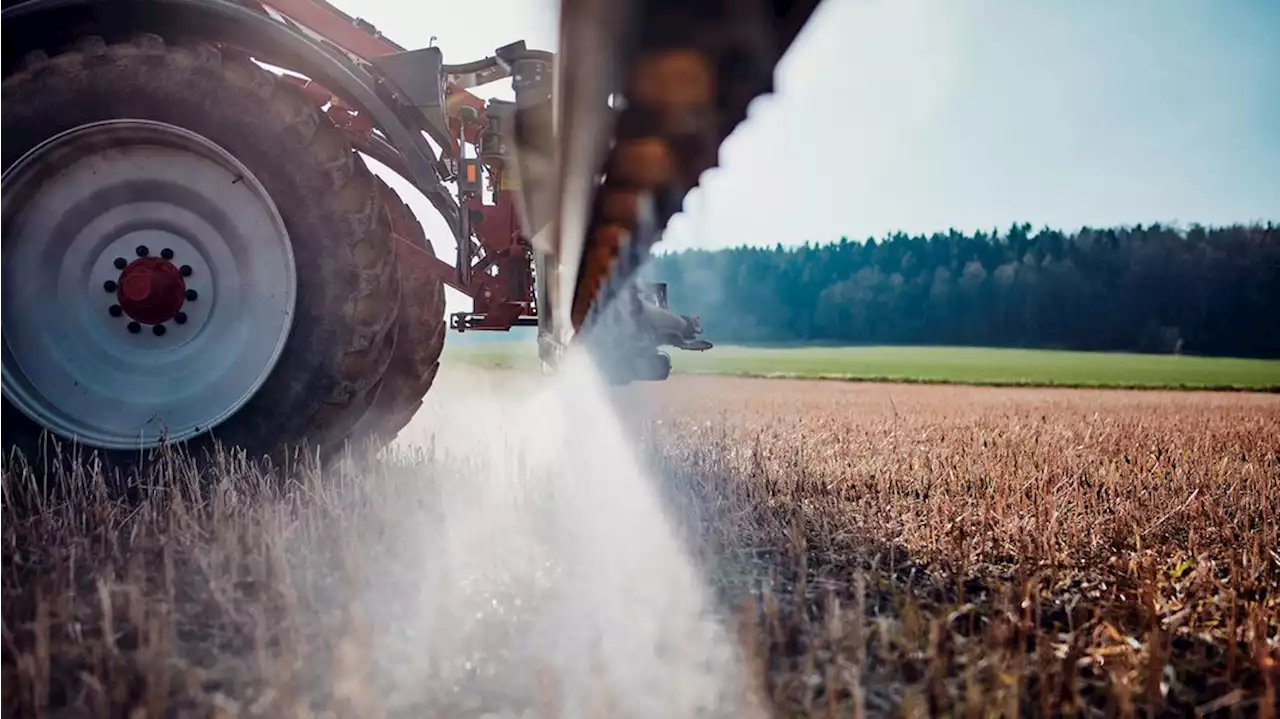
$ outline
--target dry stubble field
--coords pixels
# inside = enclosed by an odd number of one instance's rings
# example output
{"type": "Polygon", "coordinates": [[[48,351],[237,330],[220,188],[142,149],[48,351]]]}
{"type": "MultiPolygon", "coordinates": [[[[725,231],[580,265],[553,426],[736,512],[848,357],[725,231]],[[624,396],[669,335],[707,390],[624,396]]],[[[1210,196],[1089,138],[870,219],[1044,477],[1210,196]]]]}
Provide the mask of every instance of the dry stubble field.
{"type": "MultiPolygon", "coordinates": [[[[636,420],[670,516],[710,579],[776,715],[789,717],[1051,715],[1276,716],[1280,619],[1280,395],[979,388],[680,377],[649,389],[653,413],[636,420]]],[[[446,485],[495,466],[492,459],[452,455],[429,437],[426,448],[407,452],[371,474],[324,476],[301,465],[284,488],[263,478],[259,469],[229,458],[217,484],[206,488],[176,459],[126,501],[110,498],[84,468],[61,480],[78,488],[70,498],[43,501],[11,467],[4,476],[3,675],[5,715],[127,715],[223,715],[304,716],[303,706],[343,716],[479,716],[483,708],[425,688],[400,701],[408,682],[394,672],[428,670],[411,659],[430,642],[378,644],[401,619],[377,594],[361,593],[363,571],[421,558],[400,550],[406,526],[428,523],[444,502],[422,486],[446,485]]],[[[498,437],[494,457],[527,451],[498,437]]]]}

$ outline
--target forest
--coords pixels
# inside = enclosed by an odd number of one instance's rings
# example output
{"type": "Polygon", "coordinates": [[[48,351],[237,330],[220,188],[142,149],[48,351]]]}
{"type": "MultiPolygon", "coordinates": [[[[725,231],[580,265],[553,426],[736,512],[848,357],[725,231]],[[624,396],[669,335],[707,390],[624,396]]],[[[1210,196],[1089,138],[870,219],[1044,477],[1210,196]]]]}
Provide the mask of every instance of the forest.
{"type": "Polygon", "coordinates": [[[672,309],[700,316],[708,338],[721,343],[935,344],[1280,358],[1280,238],[1273,223],[1182,229],[1158,225],[1079,230],[1073,233],[1016,223],[1006,231],[921,235],[894,234],[861,242],[844,239],[830,244],[681,251],[657,256],[649,269],[650,278],[668,282],[672,309]]]}

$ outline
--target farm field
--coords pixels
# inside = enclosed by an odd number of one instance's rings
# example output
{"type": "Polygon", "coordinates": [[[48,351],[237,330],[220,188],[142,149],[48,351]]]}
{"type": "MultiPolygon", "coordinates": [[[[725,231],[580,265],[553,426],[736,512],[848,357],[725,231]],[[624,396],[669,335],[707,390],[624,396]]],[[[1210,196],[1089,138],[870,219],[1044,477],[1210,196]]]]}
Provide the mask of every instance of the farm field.
{"type": "Polygon", "coordinates": [[[763,618],[762,661],[771,669],[773,697],[792,716],[850,716],[850,696],[861,696],[867,711],[939,716],[984,710],[1017,715],[1104,711],[1111,715],[1275,715],[1280,623],[1280,397],[1260,394],[940,386],[678,377],[658,389],[666,416],[659,442],[680,486],[707,487],[733,529],[711,522],[709,542],[732,546],[769,566],[774,588],[755,606],[763,618]]]}
{"type": "MultiPolygon", "coordinates": [[[[771,714],[782,717],[1049,715],[1276,716],[1280,624],[1280,394],[981,387],[681,376],[617,393],[667,516],[725,614],[771,714]]],[[[180,460],[170,463],[129,502],[112,498],[82,466],[61,479],[77,489],[60,502],[41,500],[18,471],[4,474],[4,715],[9,716],[145,707],[148,715],[283,716],[328,709],[338,716],[552,716],[555,709],[511,714],[462,700],[487,658],[463,653],[466,671],[455,676],[433,647],[483,636],[463,633],[480,619],[479,607],[513,610],[498,599],[458,592],[470,570],[503,577],[529,564],[526,521],[579,516],[559,506],[577,492],[601,523],[595,548],[576,540],[564,560],[588,562],[580,593],[562,597],[575,629],[606,621],[597,608],[618,600],[637,624],[667,590],[666,562],[637,575],[624,571],[663,549],[631,533],[626,518],[644,513],[613,446],[585,430],[566,439],[593,468],[585,486],[533,482],[549,458],[543,428],[515,408],[538,391],[527,373],[482,371],[451,364],[400,449],[370,471],[323,475],[302,463],[282,488],[242,459],[229,458],[216,486],[201,489],[180,460]]],[[[503,663],[500,684],[518,684],[541,669],[503,663]]],[[[551,425],[548,402],[526,408],[551,425]]],[[[643,654],[623,653],[621,664],[643,666],[643,654]]]]}
{"type": "MultiPolygon", "coordinates": [[[[719,346],[708,352],[698,353],[670,350],[675,374],[717,374],[760,377],[996,385],[1139,388],[1280,390],[1280,361],[1230,358],[958,347],[791,347],[783,348],[719,346]]],[[[501,369],[537,368],[536,347],[532,342],[490,342],[445,349],[447,358],[476,366],[501,369]]]]}

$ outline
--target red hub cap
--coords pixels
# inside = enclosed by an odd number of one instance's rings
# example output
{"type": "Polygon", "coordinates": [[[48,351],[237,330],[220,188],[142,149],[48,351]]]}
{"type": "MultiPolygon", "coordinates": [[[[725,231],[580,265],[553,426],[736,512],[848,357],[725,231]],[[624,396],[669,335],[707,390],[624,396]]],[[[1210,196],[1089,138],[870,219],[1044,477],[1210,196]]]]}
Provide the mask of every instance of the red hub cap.
{"type": "Polygon", "coordinates": [[[186,289],[180,269],[165,259],[155,258],[140,258],[127,265],[121,273],[117,289],[117,298],[120,306],[129,317],[139,322],[149,324],[160,324],[175,318],[183,303],[186,289]]]}

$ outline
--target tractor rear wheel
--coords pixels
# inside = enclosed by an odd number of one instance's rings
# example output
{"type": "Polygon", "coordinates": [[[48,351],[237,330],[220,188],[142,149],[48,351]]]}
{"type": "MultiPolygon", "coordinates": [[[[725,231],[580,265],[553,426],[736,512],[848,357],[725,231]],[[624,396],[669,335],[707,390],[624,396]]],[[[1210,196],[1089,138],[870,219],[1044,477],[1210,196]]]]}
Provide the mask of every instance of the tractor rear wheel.
{"type": "MultiPolygon", "coordinates": [[[[116,466],[135,464],[144,450],[182,441],[199,458],[217,443],[265,456],[302,443],[329,455],[354,435],[379,393],[397,344],[400,289],[390,217],[374,177],[337,128],[293,87],[245,58],[224,57],[209,44],[171,45],[148,34],[123,44],[87,37],[72,50],[50,58],[37,52],[3,82],[3,428],[6,456],[16,447],[33,461],[45,447],[43,432],[98,450],[116,466]]],[[[424,393],[429,377],[412,387],[424,393]]]]}
{"type": "MultiPolygon", "coordinates": [[[[416,414],[437,373],[446,333],[444,286],[429,274],[415,270],[414,262],[399,262],[401,296],[397,324],[396,348],[369,410],[353,434],[381,445],[393,440],[416,414]]],[[[391,187],[379,178],[376,183],[396,241],[396,253],[435,251],[412,210],[391,187]]]]}

